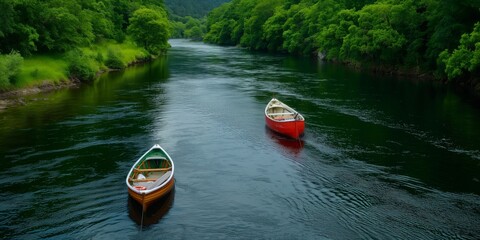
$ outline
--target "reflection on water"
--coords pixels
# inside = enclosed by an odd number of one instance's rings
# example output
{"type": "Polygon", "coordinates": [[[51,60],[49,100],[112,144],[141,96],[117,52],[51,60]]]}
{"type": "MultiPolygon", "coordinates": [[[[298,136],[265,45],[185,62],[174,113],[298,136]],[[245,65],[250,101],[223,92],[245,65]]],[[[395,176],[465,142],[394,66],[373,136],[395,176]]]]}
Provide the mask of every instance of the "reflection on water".
{"type": "Polygon", "coordinates": [[[480,212],[479,206],[480,152],[480,111],[460,101],[458,97],[447,92],[431,91],[429,85],[381,78],[376,79],[329,64],[318,65],[307,59],[249,52],[235,47],[227,48],[173,39],[168,55],[152,63],[105,75],[90,85],[43,95],[38,100],[18,109],[10,109],[0,114],[0,191],[0,238],[13,239],[157,239],[161,236],[185,239],[478,239],[480,212]],[[146,149],[156,143],[163,146],[175,160],[176,187],[174,192],[145,213],[142,224],[140,206],[134,202],[126,203],[128,196],[124,180],[133,163],[146,149]],[[308,127],[302,141],[291,140],[265,129],[264,107],[273,96],[279,96],[306,116],[308,127]],[[150,225],[139,234],[139,224],[150,225]]]}
{"type": "Polygon", "coordinates": [[[304,146],[304,141],[302,138],[298,139],[293,139],[278,133],[265,126],[265,131],[267,136],[275,142],[281,149],[290,153],[295,156],[298,156],[301,152],[304,146]]]}
{"type": "Polygon", "coordinates": [[[128,197],[128,205],[129,217],[139,225],[147,226],[158,223],[168,212],[172,208],[174,200],[175,192],[175,186],[171,192],[156,201],[152,203],[146,211],[142,215],[142,206],[131,197],[128,197]]]}

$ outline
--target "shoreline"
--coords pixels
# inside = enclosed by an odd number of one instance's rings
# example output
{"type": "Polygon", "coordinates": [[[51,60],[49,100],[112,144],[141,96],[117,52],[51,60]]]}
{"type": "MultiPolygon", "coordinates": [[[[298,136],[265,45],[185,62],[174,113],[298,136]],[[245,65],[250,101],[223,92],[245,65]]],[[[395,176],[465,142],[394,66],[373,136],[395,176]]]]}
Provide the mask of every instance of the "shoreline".
{"type": "MultiPolygon", "coordinates": [[[[318,61],[329,62],[334,64],[341,65],[345,67],[356,71],[368,73],[379,76],[391,76],[413,78],[424,81],[438,82],[446,87],[455,87],[458,93],[459,88],[463,94],[467,94],[469,98],[473,97],[475,102],[478,101],[480,106],[480,82],[469,80],[471,81],[464,81],[457,84],[452,84],[444,79],[436,78],[433,74],[416,70],[401,67],[397,68],[389,66],[359,65],[350,62],[330,61],[326,61],[317,56],[311,60],[318,61]]],[[[54,83],[47,80],[42,81],[40,84],[28,87],[15,89],[8,91],[0,92],[0,113],[10,108],[25,105],[30,101],[35,101],[39,99],[27,99],[26,97],[41,93],[45,93],[57,90],[71,88],[78,88],[82,84],[79,80],[70,78],[59,83],[54,83]]],[[[123,71],[131,67],[147,63],[157,59],[154,57],[146,59],[137,59],[127,64],[125,68],[121,69],[102,69],[95,74],[97,78],[103,74],[116,71],[123,71]]]]}
{"type": "Polygon", "coordinates": [[[0,93],[0,113],[10,108],[20,106],[26,105],[28,102],[37,100],[39,99],[28,99],[25,97],[41,93],[45,93],[61,89],[72,88],[78,88],[81,84],[80,82],[72,79],[67,80],[69,81],[63,81],[57,84],[49,82],[45,79],[41,84],[29,87],[17,89],[0,93]]]}
{"type": "MultiPolygon", "coordinates": [[[[27,97],[36,94],[45,93],[62,89],[77,88],[81,86],[82,82],[77,79],[69,78],[65,80],[61,80],[60,83],[54,83],[48,80],[44,80],[39,84],[28,87],[15,89],[7,91],[0,92],[0,114],[4,111],[10,108],[21,106],[28,104],[28,102],[40,100],[38,99],[27,99],[27,97]]],[[[120,69],[113,69],[109,68],[105,69],[101,69],[95,74],[95,78],[97,78],[103,74],[111,72],[123,71],[131,67],[140,65],[154,61],[158,56],[152,56],[142,59],[136,59],[126,64],[124,68],[120,69]]]]}
{"type": "Polygon", "coordinates": [[[378,65],[372,64],[367,64],[348,62],[325,60],[318,56],[313,56],[314,61],[318,61],[340,65],[352,70],[369,74],[376,76],[388,76],[404,78],[410,78],[415,80],[424,81],[441,84],[446,88],[451,88],[460,94],[466,95],[467,98],[474,99],[475,104],[480,106],[480,80],[472,78],[463,80],[456,82],[451,82],[444,78],[437,77],[433,72],[423,71],[417,68],[413,67],[412,68],[401,66],[378,65]]]}

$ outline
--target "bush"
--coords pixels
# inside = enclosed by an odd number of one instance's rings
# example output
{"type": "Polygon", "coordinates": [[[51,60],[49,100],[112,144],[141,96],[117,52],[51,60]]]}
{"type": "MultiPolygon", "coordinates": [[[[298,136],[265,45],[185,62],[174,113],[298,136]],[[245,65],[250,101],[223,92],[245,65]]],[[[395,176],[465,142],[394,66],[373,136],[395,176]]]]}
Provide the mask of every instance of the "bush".
{"type": "Polygon", "coordinates": [[[135,61],[140,62],[148,62],[152,60],[153,58],[153,56],[147,52],[142,53],[138,54],[135,57],[135,61]]]}
{"type": "Polygon", "coordinates": [[[100,52],[98,52],[95,60],[98,62],[103,62],[104,59],[102,53],[100,52]]]}
{"type": "Polygon", "coordinates": [[[84,53],[80,49],[76,49],[67,53],[66,59],[69,65],[68,66],[67,73],[70,78],[79,80],[85,82],[93,81],[98,70],[99,70],[98,66],[95,61],[95,56],[90,56],[84,53]]]}
{"type": "Polygon", "coordinates": [[[120,51],[115,51],[114,49],[110,48],[109,47],[107,54],[107,58],[105,62],[105,64],[108,68],[113,69],[122,69],[126,66],[125,65],[121,59],[121,55],[120,51]]]}
{"type": "Polygon", "coordinates": [[[12,86],[15,82],[16,75],[18,74],[20,68],[23,63],[23,58],[18,52],[12,51],[10,54],[6,55],[0,55],[0,90],[4,90],[12,86]]]}

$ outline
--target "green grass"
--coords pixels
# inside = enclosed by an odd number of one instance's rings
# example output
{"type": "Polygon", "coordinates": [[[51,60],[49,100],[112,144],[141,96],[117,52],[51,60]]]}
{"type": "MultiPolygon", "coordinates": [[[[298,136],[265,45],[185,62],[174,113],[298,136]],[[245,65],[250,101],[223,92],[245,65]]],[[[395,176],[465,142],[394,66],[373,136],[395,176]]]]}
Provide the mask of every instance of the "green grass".
{"type": "Polygon", "coordinates": [[[139,58],[143,58],[149,55],[142,47],[137,47],[134,43],[127,39],[122,43],[117,43],[112,40],[104,41],[87,48],[82,48],[82,51],[87,54],[95,56],[99,53],[101,54],[104,60],[107,58],[108,50],[111,49],[117,53],[123,63],[127,64],[132,62],[139,58]]]}
{"type": "MultiPolygon", "coordinates": [[[[17,88],[29,87],[43,84],[46,82],[53,84],[57,84],[68,79],[67,70],[69,64],[66,60],[64,54],[40,54],[24,58],[24,62],[16,78],[14,87],[17,88]]],[[[92,57],[95,60],[100,53],[104,62],[107,58],[108,49],[110,49],[116,52],[125,65],[134,61],[139,58],[143,58],[149,55],[143,48],[137,46],[131,41],[127,40],[123,43],[117,43],[113,41],[106,41],[87,47],[81,49],[84,53],[92,57]]],[[[99,69],[107,69],[102,62],[93,61],[99,64],[99,69]]]]}
{"type": "Polygon", "coordinates": [[[35,55],[37,56],[26,57],[17,77],[17,80],[15,84],[16,87],[26,87],[40,84],[46,81],[52,83],[57,83],[68,79],[66,71],[68,65],[66,61],[64,60],[62,55],[35,55]]]}

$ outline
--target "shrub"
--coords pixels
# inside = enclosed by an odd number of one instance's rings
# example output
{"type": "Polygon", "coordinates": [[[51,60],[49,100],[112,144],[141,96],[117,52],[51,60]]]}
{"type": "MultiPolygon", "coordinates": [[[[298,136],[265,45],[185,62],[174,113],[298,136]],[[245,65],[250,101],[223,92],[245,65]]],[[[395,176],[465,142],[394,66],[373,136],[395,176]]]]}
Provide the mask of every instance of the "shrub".
{"type": "Polygon", "coordinates": [[[98,52],[96,57],[95,60],[100,63],[103,62],[104,59],[102,53],[100,52],[98,52]]]}
{"type": "Polygon", "coordinates": [[[77,79],[84,82],[93,81],[95,77],[96,73],[99,69],[95,61],[95,56],[90,56],[84,53],[80,49],[76,49],[71,51],[66,55],[66,59],[69,65],[68,66],[67,73],[70,78],[77,79]]]}
{"type": "Polygon", "coordinates": [[[4,90],[8,88],[12,86],[11,85],[15,83],[15,79],[23,62],[23,58],[18,52],[12,51],[10,54],[6,55],[0,55],[0,90],[4,90]]]}
{"type": "Polygon", "coordinates": [[[106,58],[105,64],[108,68],[113,69],[122,69],[126,66],[125,65],[121,59],[121,55],[120,51],[117,51],[111,48],[109,48],[107,54],[107,60],[106,58]]]}

